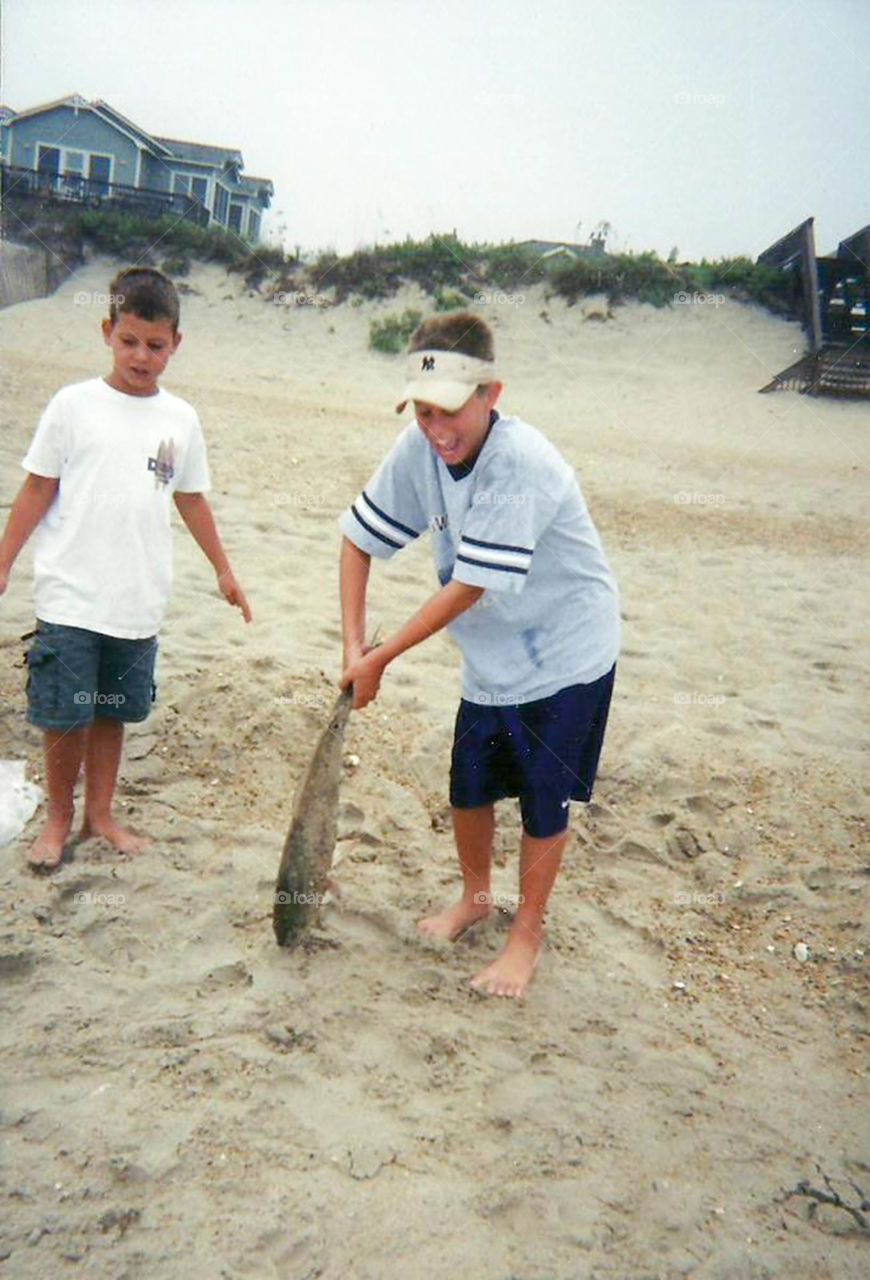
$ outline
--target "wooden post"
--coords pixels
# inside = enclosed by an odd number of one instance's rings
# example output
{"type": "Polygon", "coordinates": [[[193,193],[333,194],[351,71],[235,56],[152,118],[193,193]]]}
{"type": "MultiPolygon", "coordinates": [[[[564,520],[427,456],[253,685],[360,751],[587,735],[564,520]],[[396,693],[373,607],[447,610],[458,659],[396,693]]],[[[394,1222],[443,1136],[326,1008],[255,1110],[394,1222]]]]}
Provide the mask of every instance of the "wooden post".
{"type": "Polygon", "coordinates": [[[822,332],[819,297],[817,264],[816,260],[813,228],[814,220],[811,216],[802,224],[803,240],[801,251],[801,268],[804,297],[806,323],[811,352],[814,356],[822,348],[822,332]]]}

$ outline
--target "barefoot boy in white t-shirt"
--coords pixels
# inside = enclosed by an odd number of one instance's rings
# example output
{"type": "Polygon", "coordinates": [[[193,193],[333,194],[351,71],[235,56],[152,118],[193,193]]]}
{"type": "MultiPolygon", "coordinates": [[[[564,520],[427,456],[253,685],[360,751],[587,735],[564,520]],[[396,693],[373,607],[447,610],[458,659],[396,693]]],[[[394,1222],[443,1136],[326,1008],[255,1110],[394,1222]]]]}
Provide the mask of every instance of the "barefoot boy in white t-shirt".
{"type": "Polygon", "coordinates": [[[123,852],[137,852],[146,842],[115,821],[112,805],[126,722],[145,720],[151,707],[157,636],[172,585],[170,498],[215,570],[220,591],[250,621],[250,610],[222,547],[205,493],[210,486],[205,447],[197,414],[189,404],[158,387],[158,381],[181,340],[178,293],[168,278],[152,268],[133,267],[119,273],[110,285],[110,310],[101,330],[114,359],[110,375],[65,387],[48,404],[22,465],[29,473],[14,503],[0,545],[0,595],[5,591],[12,565],[31,533],[36,530],[34,599],[38,625],[28,656],[28,720],[43,729],[48,816],[28,856],[34,870],[52,870],[60,864],[74,815],[74,786],[84,763],[85,789],[82,838],[99,834],[123,852]]]}

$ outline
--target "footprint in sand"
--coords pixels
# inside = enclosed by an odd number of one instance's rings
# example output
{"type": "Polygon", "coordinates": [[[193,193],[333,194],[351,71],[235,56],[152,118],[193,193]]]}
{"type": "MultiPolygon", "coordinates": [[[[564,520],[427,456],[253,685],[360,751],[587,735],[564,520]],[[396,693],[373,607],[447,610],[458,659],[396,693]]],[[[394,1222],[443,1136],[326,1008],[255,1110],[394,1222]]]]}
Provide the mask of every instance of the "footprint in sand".
{"type": "Polygon", "coordinates": [[[671,858],[676,861],[693,860],[699,856],[704,850],[703,846],[695,833],[690,829],[684,826],[680,826],[667,836],[666,845],[671,858]]]}
{"type": "Polygon", "coordinates": [[[197,989],[205,992],[222,991],[233,987],[253,985],[253,976],[242,961],[236,961],[219,966],[209,972],[205,976],[197,981],[197,989]]]}
{"type": "Polygon", "coordinates": [[[666,858],[659,849],[653,848],[641,841],[627,836],[618,846],[617,852],[620,856],[642,861],[653,862],[659,865],[668,865],[666,858]]]}
{"type": "Polygon", "coordinates": [[[690,812],[700,815],[707,819],[712,820],[718,817],[719,811],[722,806],[706,794],[702,793],[686,797],[685,803],[690,812]]]}
{"type": "Polygon", "coordinates": [[[125,903],[126,898],[124,882],[110,876],[85,874],[78,876],[64,885],[57,897],[56,904],[58,908],[72,913],[83,907],[119,907],[125,903]]]}
{"type": "Polygon", "coordinates": [[[32,972],[36,965],[36,958],[28,952],[0,953],[0,983],[26,977],[32,972]]]}
{"type": "Polygon", "coordinates": [[[585,814],[587,831],[593,838],[595,844],[601,848],[610,848],[618,838],[620,822],[617,815],[605,805],[594,801],[585,806],[585,814]]]}

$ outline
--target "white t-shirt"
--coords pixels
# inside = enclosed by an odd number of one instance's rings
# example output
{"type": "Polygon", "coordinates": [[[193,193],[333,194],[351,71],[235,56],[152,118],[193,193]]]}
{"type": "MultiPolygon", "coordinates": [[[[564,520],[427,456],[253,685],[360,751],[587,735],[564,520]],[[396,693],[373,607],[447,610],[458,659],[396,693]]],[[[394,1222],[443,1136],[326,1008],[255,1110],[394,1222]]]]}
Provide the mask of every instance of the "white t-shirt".
{"type": "Polygon", "coordinates": [[[137,397],[114,390],[101,378],[61,388],[46,407],[22,466],[33,474],[60,479],[58,494],[35,532],[35,613],[43,621],[75,626],[122,638],[146,638],[158,632],[168,601],[172,578],[171,500],[174,492],[201,492],[210,489],[206,452],[198,415],[188,403],[160,388],[155,396],[137,397]]]}
{"type": "Polygon", "coordinates": [[[360,497],[340,516],[341,531],[363,551],[387,559],[428,528],[437,577],[443,586],[451,579],[486,589],[483,598],[448,625],[463,654],[462,698],[486,704],[519,704],[547,697],[572,684],[593,682],[611,669],[618,655],[620,626],[616,584],[571,466],[541,433],[520,419],[494,416],[488,436],[470,471],[463,466],[448,467],[431,447],[416,422],[408,424],[360,497]]]}

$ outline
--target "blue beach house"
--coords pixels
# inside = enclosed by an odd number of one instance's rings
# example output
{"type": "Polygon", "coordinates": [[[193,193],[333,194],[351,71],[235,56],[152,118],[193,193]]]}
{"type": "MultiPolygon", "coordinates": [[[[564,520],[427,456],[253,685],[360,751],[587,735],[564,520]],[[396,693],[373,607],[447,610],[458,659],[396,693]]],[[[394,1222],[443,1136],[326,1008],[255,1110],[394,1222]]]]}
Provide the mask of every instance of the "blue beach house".
{"type": "Polygon", "coordinates": [[[269,206],[274,190],[271,180],[244,174],[242,153],[238,150],[151,135],[100,99],[89,103],[79,95],[71,96],[19,112],[0,107],[0,162],[4,197],[20,193],[159,216],[169,214],[187,218],[204,226],[217,225],[251,243],[259,241],[262,214],[269,206]]]}

